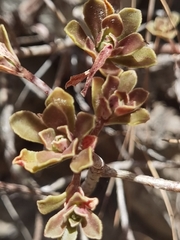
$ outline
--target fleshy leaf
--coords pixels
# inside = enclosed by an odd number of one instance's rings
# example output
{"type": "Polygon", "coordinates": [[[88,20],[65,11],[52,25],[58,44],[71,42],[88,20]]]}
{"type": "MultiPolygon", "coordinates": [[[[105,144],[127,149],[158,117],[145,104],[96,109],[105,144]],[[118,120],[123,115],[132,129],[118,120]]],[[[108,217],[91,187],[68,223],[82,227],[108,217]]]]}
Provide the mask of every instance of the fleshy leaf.
{"type": "Polygon", "coordinates": [[[105,125],[124,124],[128,124],[127,125],[133,126],[143,123],[147,122],[149,119],[150,118],[149,113],[146,109],[142,108],[141,108],[132,113],[127,115],[121,116],[114,116],[109,119],[108,122],[105,123],[105,125]]]}
{"type": "Polygon", "coordinates": [[[135,107],[136,106],[132,106],[122,105],[124,106],[117,107],[114,111],[115,115],[117,116],[121,116],[126,115],[134,111],[135,107]]]}
{"type": "Polygon", "coordinates": [[[102,91],[103,95],[107,100],[109,98],[111,94],[113,94],[114,91],[117,90],[119,85],[120,81],[119,77],[110,75],[108,75],[105,82],[104,83],[102,87],[102,91]]]}
{"type": "Polygon", "coordinates": [[[95,125],[95,117],[91,114],[83,112],[79,112],[77,115],[77,119],[76,119],[74,135],[76,137],[80,140],[91,131],[92,127],[93,129],[95,125]]]}
{"type": "Polygon", "coordinates": [[[65,230],[62,237],[57,239],[60,240],[76,240],[77,238],[77,236],[78,232],[76,227],[72,228],[73,227],[68,226],[65,230]]]}
{"type": "Polygon", "coordinates": [[[20,77],[24,76],[22,74],[22,67],[19,62],[16,56],[17,55],[14,55],[10,52],[8,50],[5,45],[5,44],[0,42],[0,71],[7,73],[9,73],[20,77]]]}
{"type": "Polygon", "coordinates": [[[121,39],[134,32],[136,32],[140,25],[142,21],[142,18],[141,11],[137,9],[133,8],[124,8],[119,12],[121,19],[122,17],[123,27],[123,31],[121,35],[121,39]]]}
{"type": "Polygon", "coordinates": [[[82,228],[86,236],[92,239],[101,239],[102,237],[102,225],[101,221],[95,214],[90,211],[86,213],[89,215],[85,218],[87,219],[83,219],[81,223],[82,228]]]}
{"type": "Polygon", "coordinates": [[[107,59],[105,63],[100,70],[101,73],[105,76],[110,75],[119,76],[123,71],[122,69],[116,66],[115,65],[110,59],[107,59]]]}
{"type": "Polygon", "coordinates": [[[29,141],[40,143],[42,143],[42,141],[39,136],[38,133],[39,132],[46,128],[46,127],[39,117],[35,114],[29,111],[21,111],[14,113],[10,118],[10,124],[14,132],[22,138],[29,141]]]}
{"type": "Polygon", "coordinates": [[[130,104],[134,105],[135,102],[135,105],[137,108],[141,106],[147,99],[149,94],[147,91],[142,88],[137,88],[135,89],[129,93],[129,106],[130,104]]]}
{"type": "Polygon", "coordinates": [[[56,104],[65,114],[67,118],[68,122],[68,126],[71,132],[72,130],[73,132],[75,120],[74,99],[73,98],[73,97],[61,88],[55,88],[53,92],[49,95],[45,102],[46,107],[47,106],[51,103],[56,104]]]}
{"type": "Polygon", "coordinates": [[[129,93],[135,86],[137,82],[137,75],[135,71],[134,70],[131,70],[123,72],[120,76],[119,86],[118,89],[120,92],[124,92],[129,93]]]}
{"type": "Polygon", "coordinates": [[[106,27],[105,34],[113,33],[112,34],[117,37],[121,35],[123,28],[123,24],[121,19],[119,15],[120,14],[112,14],[104,18],[102,22],[102,26],[105,30],[106,27]]]}
{"type": "Polygon", "coordinates": [[[78,155],[74,156],[70,164],[70,166],[71,170],[75,173],[78,173],[87,168],[88,168],[93,165],[92,152],[92,150],[90,146],[89,148],[82,150],[78,155]]]}
{"type": "Polygon", "coordinates": [[[90,198],[86,196],[84,196],[84,194],[82,190],[83,189],[79,187],[78,190],[80,191],[75,192],[69,200],[68,203],[68,207],[76,205],[74,208],[75,210],[76,206],[82,206],[82,203],[85,203],[85,206],[89,209],[93,211],[97,205],[99,201],[98,200],[97,198],[90,198]]]}
{"type": "Polygon", "coordinates": [[[1,52],[0,50],[0,56],[7,58],[9,62],[15,66],[15,65],[20,66],[20,64],[19,60],[14,52],[14,51],[9,40],[9,38],[6,30],[3,24],[1,24],[0,27],[0,44],[1,42],[0,48],[1,52]]]}
{"type": "Polygon", "coordinates": [[[93,47],[89,48],[87,43],[90,41],[90,44],[94,46],[95,49],[94,43],[90,40],[91,39],[87,40],[87,36],[82,28],[76,20],[73,20],[69,22],[64,29],[66,33],[73,41],[76,45],[88,53],[90,56],[95,57],[95,52],[90,49],[93,47]]]}
{"type": "Polygon", "coordinates": [[[138,49],[143,47],[144,45],[145,47],[145,42],[142,36],[138,33],[132,33],[120,41],[119,42],[117,46],[112,52],[111,56],[118,57],[118,55],[126,56],[131,54],[138,49]]]}
{"type": "Polygon", "coordinates": [[[77,216],[73,213],[72,212],[72,217],[71,215],[68,219],[68,221],[70,225],[70,227],[74,227],[73,228],[78,226],[79,225],[82,218],[81,217],[77,215],[77,216]]]}
{"type": "Polygon", "coordinates": [[[58,133],[60,133],[64,135],[69,141],[72,141],[73,140],[71,132],[69,130],[67,125],[63,126],[61,126],[56,129],[60,132],[58,133]]]}
{"type": "Polygon", "coordinates": [[[13,161],[13,164],[17,164],[24,167],[27,170],[32,173],[38,172],[39,171],[52,165],[56,164],[65,160],[71,158],[75,155],[75,148],[77,144],[77,141],[74,141],[69,147],[67,150],[62,153],[57,153],[53,151],[48,151],[44,150],[39,152],[29,151],[26,149],[21,150],[20,155],[16,157],[13,161]]]}
{"type": "Polygon", "coordinates": [[[37,201],[38,211],[39,209],[40,213],[44,214],[44,215],[49,213],[61,207],[64,203],[66,199],[66,192],[63,193],[59,195],[55,196],[53,196],[51,195],[46,197],[45,199],[37,201]]]}
{"type": "Polygon", "coordinates": [[[1,24],[0,27],[0,42],[5,44],[6,47],[8,51],[12,53],[14,55],[14,59],[15,57],[18,63],[19,62],[18,58],[16,56],[9,40],[9,38],[6,30],[3,24],[1,24]]]}
{"type": "Polygon", "coordinates": [[[89,1],[85,3],[84,8],[84,19],[92,34],[95,40],[97,40],[96,39],[98,35],[101,31],[102,27],[102,21],[107,15],[107,11],[106,6],[104,2],[105,1],[99,0],[89,0],[89,1]]]}
{"type": "Polygon", "coordinates": [[[154,52],[151,48],[144,46],[143,48],[139,49],[132,54],[132,55],[116,57],[117,58],[111,58],[111,59],[114,63],[119,65],[122,66],[122,65],[125,66],[133,68],[140,68],[149,67],[155,64],[156,62],[156,56],[154,52]]]}
{"type": "Polygon", "coordinates": [[[53,103],[52,103],[48,105],[43,112],[42,117],[42,118],[44,122],[47,126],[55,129],[60,126],[63,125],[67,125],[68,121],[68,120],[65,113],[57,104],[53,103]]]}
{"type": "Polygon", "coordinates": [[[51,150],[52,150],[52,142],[55,138],[56,134],[55,130],[52,128],[48,128],[46,129],[45,129],[39,132],[39,135],[41,139],[43,144],[46,148],[46,149],[51,150]]]}
{"type": "Polygon", "coordinates": [[[65,230],[66,226],[66,222],[64,222],[64,218],[63,217],[66,211],[66,209],[64,209],[62,210],[49,219],[49,220],[46,225],[45,229],[44,234],[45,237],[54,238],[60,238],[63,234],[65,230]]]}
{"type": "Polygon", "coordinates": [[[102,119],[101,118],[105,120],[106,120],[112,115],[112,111],[109,104],[108,100],[104,97],[101,97],[99,100],[99,105],[97,107],[96,112],[96,116],[98,119],[102,119]]]}

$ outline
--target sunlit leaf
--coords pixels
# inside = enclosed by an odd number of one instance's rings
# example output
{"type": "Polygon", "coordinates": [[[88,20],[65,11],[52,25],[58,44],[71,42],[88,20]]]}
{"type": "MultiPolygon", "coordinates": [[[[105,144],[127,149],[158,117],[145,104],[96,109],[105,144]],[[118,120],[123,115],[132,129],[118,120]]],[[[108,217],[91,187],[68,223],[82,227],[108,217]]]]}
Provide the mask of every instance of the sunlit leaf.
{"type": "Polygon", "coordinates": [[[74,100],[73,97],[61,88],[55,88],[53,92],[49,95],[45,102],[46,107],[47,106],[51,103],[55,104],[58,107],[64,112],[67,118],[69,130],[70,129],[72,132],[74,128],[75,118],[74,100]]]}
{"type": "Polygon", "coordinates": [[[151,48],[144,46],[146,47],[141,48],[136,51],[131,55],[126,56],[122,56],[110,59],[116,64],[120,66],[126,66],[132,68],[140,68],[149,67],[155,64],[156,62],[156,56],[154,52],[151,48]]]}
{"type": "Polygon", "coordinates": [[[74,156],[70,164],[70,166],[71,170],[75,173],[78,173],[87,168],[88,168],[93,165],[92,152],[92,150],[90,146],[89,148],[82,150],[78,155],[74,156]]]}
{"type": "Polygon", "coordinates": [[[124,71],[120,76],[119,85],[118,89],[120,92],[124,92],[129,93],[135,86],[137,82],[137,75],[135,71],[133,70],[127,70],[129,71],[124,71]]]}
{"type": "Polygon", "coordinates": [[[45,124],[42,121],[37,115],[29,111],[21,111],[14,113],[10,118],[10,124],[14,132],[22,138],[29,141],[40,143],[42,143],[42,141],[39,136],[38,133],[39,132],[46,128],[45,124]]]}
{"type": "Polygon", "coordinates": [[[141,23],[142,19],[141,11],[137,9],[133,8],[123,8],[119,13],[123,23],[123,31],[121,35],[121,39],[132,33],[137,31],[141,23]]]}
{"type": "Polygon", "coordinates": [[[44,199],[42,200],[38,200],[37,202],[38,210],[43,214],[47,214],[61,207],[64,203],[66,199],[66,192],[65,192],[61,194],[56,196],[51,196],[53,195],[48,196],[44,199]]]}
{"type": "Polygon", "coordinates": [[[108,122],[104,123],[107,125],[122,124],[133,126],[143,123],[147,122],[149,119],[150,118],[149,113],[146,109],[142,108],[141,108],[137,110],[136,111],[131,113],[127,115],[121,116],[114,116],[109,119],[108,122]]]}
{"type": "Polygon", "coordinates": [[[90,38],[88,39],[86,38],[88,38],[84,31],[80,25],[76,20],[73,20],[69,22],[64,29],[66,33],[73,41],[76,45],[85,51],[90,55],[93,57],[95,57],[95,54],[93,50],[90,49],[95,48],[94,44],[90,38]]]}

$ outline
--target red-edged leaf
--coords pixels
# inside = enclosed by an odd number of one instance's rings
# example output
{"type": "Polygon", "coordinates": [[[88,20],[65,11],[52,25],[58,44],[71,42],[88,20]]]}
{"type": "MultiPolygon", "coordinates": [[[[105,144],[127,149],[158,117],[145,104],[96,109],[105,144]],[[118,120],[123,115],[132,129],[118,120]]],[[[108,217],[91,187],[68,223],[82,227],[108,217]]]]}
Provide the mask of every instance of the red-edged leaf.
{"type": "Polygon", "coordinates": [[[93,165],[92,152],[92,150],[90,146],[89,148],[82,150],[78,155],[74,156],[70,164],[70,166],[71,170],[75,173],[78,173],[87,168],[88,168],[93,165]]]}

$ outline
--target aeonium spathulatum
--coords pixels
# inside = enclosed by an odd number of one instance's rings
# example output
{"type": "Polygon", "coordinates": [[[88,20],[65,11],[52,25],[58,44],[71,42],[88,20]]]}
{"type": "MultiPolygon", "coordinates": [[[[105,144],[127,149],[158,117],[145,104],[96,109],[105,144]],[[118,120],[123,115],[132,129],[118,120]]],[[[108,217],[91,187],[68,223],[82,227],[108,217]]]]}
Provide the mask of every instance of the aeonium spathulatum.
{"type": "Polygon", "coordinates": [[[51,165],[61,162],[67,159],[72,159],[70,166],[72,171],[76,173],[92,165],[93,164],[92,153],[96,145],[97,137],[89,134],[95,123],[95,117],[89,113],[80,112],[75,116],[74,101],[72,96],[60,88],[56,88],[48,97],[45,102],[46,107],[42,114],[37,115],[29,111],[23,111],[17,112],[11,116],[10,121],[11,126],[15,133],[19,135],[22,138],[26,140],[43,144],[46,149],[38,152],[22,149],[20,155],[16,157],[13,161],[14,164],[18,164],[22,166],[27,170],[31,172],[36,172],[51,165]]]}
{"type": "Polygon", "coordinates": [[[76,191],[72,193],[71,186],[69,186],[65,192],[59,195],[55,196],[48,196],[46,199],[37,201],[39,211],[43,214],[46,214],[63,206],[64,205],[63,209],[53,216],[49,220],[46,225],[44,233],[45,237],[71,240],[76,240],[77,236],[78,227],[81,227],[83,231],[86,236],[92,239],[101,239],[102,235],[102,224],[99,218],[92,212],[95,208],[98,203],[98,198],[90,198],[86,197],[80,187],[76,187],[76,191]]]}
{"type": "Polygon", "coordinates": [[[137,31],[141,23],[142,19],[140,10],[133,8],[125,8],[118,13],[115,13],[113,8],[107,0],[89,0],[84,6],[84,19],[88,29],[90,30],[90,36],[87,36],[83,29],[77,21],[73,20],[66,25],[65,31],[69,37],[73,40],[76,45],[88,53],[92,57],[93,63],[92,68],[78,75],[72,76],[66,85],[66,87],[77,84],[86,78],[86,84],[81,94],[85,95],[95,73],[100,70],[103,75],[118,75],[122,72],[120,66],[124,66],[132,68],[137,68],[148,67],[156,63],[156,57],[154,51],[147,46],[142,36],[137,31]]]}

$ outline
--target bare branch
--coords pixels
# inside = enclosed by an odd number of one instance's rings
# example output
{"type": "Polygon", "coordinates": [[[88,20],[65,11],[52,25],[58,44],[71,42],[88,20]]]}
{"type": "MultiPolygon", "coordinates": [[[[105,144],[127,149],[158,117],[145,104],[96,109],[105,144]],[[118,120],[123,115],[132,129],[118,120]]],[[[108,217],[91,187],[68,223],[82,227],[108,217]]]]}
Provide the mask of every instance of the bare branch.
{"type": "Polygon", "coordinates": [[[180,192],[180,182],[173,181],[160,178],[155,178],[150,176],[142,175],[137,175],[131,172],[123,170],[116,170],[105,165],[105,167],[103,168],[101,177],[113,177],[120,178],[123,180],[127,180],[132,182],[136,182],[141,184],[150,186],[158,189],[162,189],[167,191],[180,192]]]}

